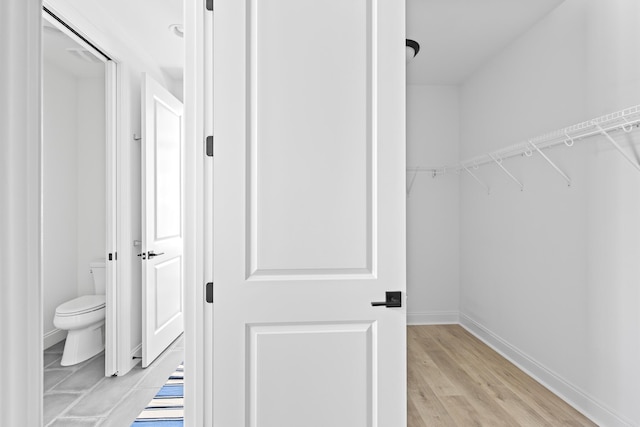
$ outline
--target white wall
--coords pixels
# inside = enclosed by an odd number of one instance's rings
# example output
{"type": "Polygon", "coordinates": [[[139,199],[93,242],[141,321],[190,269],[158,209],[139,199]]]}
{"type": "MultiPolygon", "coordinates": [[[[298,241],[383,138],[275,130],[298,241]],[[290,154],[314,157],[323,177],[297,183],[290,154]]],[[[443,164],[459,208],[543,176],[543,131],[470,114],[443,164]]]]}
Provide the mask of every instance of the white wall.
{"type": "Polygon", "coordinates": [[[78,295],[95,294],[93,280],[90,273],[89,264],[93,259],[104,258],[106,245],[105,239],[106,221],[106,178],[105,133],[105,82],[103,73],[102,77],[78,79],[77,122],[77,192],[78,201],[77,208],[77,236],[77,277],[78,295]]]}
{"type": "MultiPolygon", "coordinates": [[[[436,323],[456,323],[458,319],[459,260],[458,175],[452,174],[434,179],[427,173],[418,173],[415,178],[407,199],[407,270],[408,322],[421,324],[436,323]]],[[[456,163],[458,158],[459,124],[458,87],[454,86],[426,86],[412,85],[407,87],[407,167],[421,166],[425,167],[456,163]]],[[[411,183],[414,175],[407,173],[407,184],[411,183]]]]}
{"type": "MultiPolygon", "coordinates": [[[[56,330],[53,324],[55,309],[58,305],[77,296],[76,274],[77,258],[77,194],[76,190],[77,152],[77,86],[75,76],[43,60],[43,219],[43,331],[46,338],[56,330]]],[[[51,345],[64,338],[64,333],[52,337],[46,344],[51,345]]]]}
{"type": "Polygon", "coordinates": [[[105,138],[104,77],[79,77],[44,60],[43,75],[43,253],[43,329],[46,348],[65,338],[66,332],[57,330],[53,324],[53,317],[57,306],[78,296],[95,293],[93,282],[89,269],[89,263],[92,259],[104,257],[105,248],[105,138]]]}
{"type": "Polygon", "coordinates": [[[182,79],[171,78],[167,78],[166,83],[166,89],[175,97],[182,102],[184,101],[184,80],[182,79]]]}
{"type": "MultiPolygon", "coordinates": [[[[571,187],[538,156],[505,161],[505,165],[525,183],[524,193],[496,167],[483,167],[477,172],[493,189],[489,196],[467,175],[460,182],[460,224],[461,272],[460,303],[462,323],[504,351],[604,426],[640,425],[640,363],[640,240],[640,175],[606,141],[590,139],[571,148],[561,147],[547,153],[574,180],[571,187]]],[[[640,47],[637,21],[640,14],[640,5],[634,0],[568,0],[470,77],[461,88],[461,155],[463,159],[636,104],[640,104],[640,61],[635,53],[640,47]]],[[[619,142],[627,142],[628,135],[618,134],[619,142]]],[[[640,142],[637,130],[634,139],[640,142]]]]}

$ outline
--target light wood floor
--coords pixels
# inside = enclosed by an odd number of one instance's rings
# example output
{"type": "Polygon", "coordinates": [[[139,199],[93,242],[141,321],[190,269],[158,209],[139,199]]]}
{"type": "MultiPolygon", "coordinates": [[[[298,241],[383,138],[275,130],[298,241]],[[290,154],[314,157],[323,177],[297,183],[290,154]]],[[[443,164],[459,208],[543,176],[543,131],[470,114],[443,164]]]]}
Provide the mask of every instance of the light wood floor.
{"type": "Polygon", "coordinates": [[[409,326],[408,331],[408,427],[437,426],[506,426],[510,427],[521,426],[596,426],[592,422],[458,325],[438,326],[409,326]]]}

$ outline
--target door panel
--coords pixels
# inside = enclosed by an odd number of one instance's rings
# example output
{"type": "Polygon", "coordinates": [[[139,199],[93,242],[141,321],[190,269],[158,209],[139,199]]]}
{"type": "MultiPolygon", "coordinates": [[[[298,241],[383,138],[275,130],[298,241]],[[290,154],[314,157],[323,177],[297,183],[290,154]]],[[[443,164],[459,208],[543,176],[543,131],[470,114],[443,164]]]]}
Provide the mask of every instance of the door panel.
{"type": "Polygon", "coordinates": [[[247,167],[251,205],[251,275],[290,274],[330,275],[371,273],[373,223],[371,219],[373,123],[371,119],[373,100],[371,40],[372,36],[371,1],[336,1],[320,2],[289,0],[250,1],[249,6],[248,50],[250,56],[248,89],[250,100],[248,157],[251,162],[247,167]],[[316,23],[329,15],[333,32],[316,23]],[[311,70],[321,70],[331,78],[316,79],[311,70]],[[292,54],[294,60],[283,60],[292,54]]]}
{"type": "Polygon", "coordinates": [[[156,182],[155,191],[155,213],[156,217],[154,235],[155,240],[167,239],[181,236],[181,202],[182,198],[181,189],[181,139],[175,140],[176,136],[181,135],[181,112],[172,111],[168,106],[160,102],[155,102],[156,139],[155,144],[155,178],[156,182]]]}
{"type": "Polygon", "coordinates": [[[371,323],[311,323],[300,324],[249,325],[247,333],[249,341],[248,349],[249,359],[247,376],[251,392],[249,399],[251,406],[249,418],[252,426],[263,425],[274,425],[296,427],[300,426],[300,420],[313,414],[314,424],[328,426],[344,425],[359,426],[371,425],[373,394],[372,380],[376,376],[371,358],[375,326],[371,323]],[[296,417],[283,418],[283,414],[297,412],[296,417]],[[325,409],[318,411],[319,406],[325,409]]]}
{"type": "Polygon", "coordinates": [[[165,262],[158,263],[154,266],[152,282],[155,286],[151,289],[152,295],[151,299],[157,303],[151,305],[155,312],[152,316],[154,319],[153,327],[155,331],[161,330],[169,325],[171,321],[182,315],[182,302],[181,287],[175,285],[181,282],[182,272],[182,257],[175,257],[165,262]]]}
{"type": "Polygon", "coordinates": [[[142,100],[143,107],[142,158],[142,193],[143,197],[142,220],[142,299],[142,366],[146,367],[183,332],[183,225],[182,221],[183,213],[183,108],[182,104],[165,89],[148,76],[144,74],[142,100]]]}
{"type": "Polygon", "coordinates": [[[214,424],[222,426],[346,426],[400,426],[406,424],[406,308],[372,307],[371,302],[385,300],[385,291],[405,291],[405,258],[404,3],[372,0],[247,0],[217,3],[214,18],[214,124],[215,134],[213,224],[214,302],[213,330],[214,424]]]}

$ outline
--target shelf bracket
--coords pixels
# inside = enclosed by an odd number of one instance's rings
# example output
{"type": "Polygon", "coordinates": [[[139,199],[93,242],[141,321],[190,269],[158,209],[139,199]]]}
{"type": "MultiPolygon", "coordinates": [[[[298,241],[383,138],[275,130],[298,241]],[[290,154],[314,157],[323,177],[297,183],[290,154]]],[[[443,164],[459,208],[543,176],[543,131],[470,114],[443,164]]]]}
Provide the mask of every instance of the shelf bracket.
{"type": "Polygon", "coordinates": [[[419,168],[415,168],[414,170],[413,168],[413,173],[410,180],[408,186],[407,184],[406,193],[407,197],[409,197],[416,178],[419,168]]]}
{"type": "MultiPolygon", "coordinates": [[[[624,151],[620,145],[598,124],[594,122],[594,124],[602,135],[606,137],[620,153],[625,159],[639,171],[640,171],[640,165],[632,158],[626,153],[624,151]]],[[[624,130],[624,125],[623,128],[624,130]]]]}
{"type": "Polygon", "coordinates": [[[502,164],[502,159],[500,159],[496,158],[493,154],[489,153],[489,155],[494,162],[514,181],[519,185],[520,189],[520,191],[523,191],[523,184],[508,171],[502,164]]]}
{"type": "Polygon", "coordinates": [[[569,187],[570,185],[571,187],[571,179],[554,163],[549,158],[549,157],[544,154],[533,142],[529,141],[529,145],[533,147],[554,169],[565,179],[569,187]]]}
{"type": "Polygon", "coordinates": [[[476,175],[471,172],[467,166],[462,166],[465,171],[472,177],[483,187],[484,187],[488,195],[490,194],[490,188],[479,179],[476,175]]]}

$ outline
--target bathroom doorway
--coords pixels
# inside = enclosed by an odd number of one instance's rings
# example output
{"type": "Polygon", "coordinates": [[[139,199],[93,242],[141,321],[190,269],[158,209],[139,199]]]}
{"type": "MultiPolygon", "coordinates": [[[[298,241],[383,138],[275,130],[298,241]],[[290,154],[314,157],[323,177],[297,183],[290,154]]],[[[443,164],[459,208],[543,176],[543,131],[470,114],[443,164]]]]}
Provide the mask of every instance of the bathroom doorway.
{"type": "MultiPolygon", "coordinates": [[[[180,24],[182,20],[181,2],[162,2],[162,8],[166,13],[153,17],[151,27],[137,28],[143,7],[133,6],[124,1],[116,1],[101,5],[81,3],[73,7],[65,0],[45,0],[45,23],[54,30],[43,29],[43,33],[64,34],[81,47],[98,59],[96,66],[102,65],[104,80],[102,84],[104,125],[86,127],[86,132],[74,131],[75,144],[83,144],[86,138],[98,137],[102,139],[102,156],[96,155],[88,161],[81,161],[77,153],[64,157],[75,160],[75,167],[93,165],[91,173],[100,173],[104,180],[102,197],[102,213],[104,225],[93,227],[105,236],[100,246],[109,275],[107,291],[105,339],[106,351],[104,355],[90,360],[92,379],[102,363],[101,375],[122,377],[124,382],[136,377],[134,369],[138,370],[144,346],[142,339],[142,258],[136,255],[154,249],[157,255],[164,250],[157,248],[145,248],[141,231],[145,224],[141,214],[141,145],[144,139],[140,106],[141,75],[147,72],[181,101],[183,97],[182,32],[180,24]],[[165,34],[166,40],[160,35],[150,33],[151,29],[159,27],[165,34]],[[158,57],[150,55],[155,48],[158,57]]],[[[42,323],[51,322],[57,305],[81,294],[77,293],[50,303],[49,314],[43,311],[42,323]]],[[[46,251],[43,258],[43,276],[42,283],[44,306],[51,298],[47,286],[48,280],[45,266],[48,256],[46,251]]],[[[80,390],[73,387],[61,387],[56,398],[80,390]]],[[[55,100],[53,110],[63,109],[61,101],[49,94],[49,99],[55,100]]],[[[83,290],[93,282],[86,264],[87,281],[83,285],[83,290]]],[[[45,384],[48,370],[62,368],[48,364],[45,368],[45,384]]],[[[43,151],[43,164],[61,166],[46,160],[47,154],[43,151]]],[[[47,132],[44,128],[44,150],[48,148],[47,132]]],[[[45,415],[50,408],[49,400],[45,399],[45,415]]],[[[53,226],[44,224],[43,235],[53,226]]],[[[51,335],[62,334],[50,326],[51,335]]],[[[73,186],[78,187],[84,180],[79,178],[73,186]]],[[[57,341],[49,338],[45,348],[57,341]]],[[[74,238],[64,237],[71,241],[77,241],[77,229],[74,238]]],[[[43,60],[43,74],[46,78],[45,60],[46,56],[43,60]]],[[[90,382],[89,376],[83,377],[82,383],[90,382]]],[[[43,185],[43,192],[47,191],[52,186],[43,185]]],[[[52,124],[56,127],[60,121],[53,119],[52,124]]],[[[160,3],[152,3],[156,9],[160,8],[160,3]]],[[[46,110],[43,115],[43,122],[47,120],[46,110]]],[[[76,269],[82,268],[79,261],[76,269]]]]}
{"type": "Polygon", "coordinates": [[[55,310],[65,303],[78,297],[103,293],[96,290],[90,265],[101,259],[105,267],[105,300],[104,305],[105,321],[102,338],[105,343],[104,375],[111,375],[117,372],[116,309],[117,270],[115,261],[117,257],[116,164],[116,64],[99,48],[83,37],[53,12],[44,7],[42,21],[43,119],[42,178],[43,221],[42,226],[43,258],[42,265],[43,300],[42,308],[44,350],[65,341],[68,332],[54,325],[55,310]]]}

